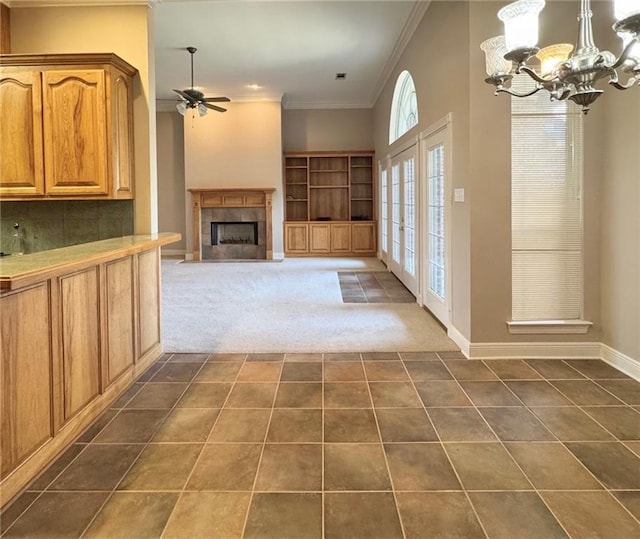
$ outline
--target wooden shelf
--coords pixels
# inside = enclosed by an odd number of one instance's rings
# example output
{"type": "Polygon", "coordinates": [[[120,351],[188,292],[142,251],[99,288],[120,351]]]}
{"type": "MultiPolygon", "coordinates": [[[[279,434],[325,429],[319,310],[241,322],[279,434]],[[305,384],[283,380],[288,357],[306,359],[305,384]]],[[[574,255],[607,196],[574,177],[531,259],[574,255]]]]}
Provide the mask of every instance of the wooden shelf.
{"type": "MultiPolygon", "coordinates": [[[[300,254],[304,249],[296,242],[301,241],[308,242],[308,252],[332,254],[351,252],[350,243],[352,221],[360,225],[367,222],[375,224],[375,173],[373,152],[319,152],[297,153],[284,155],[285,196],[295,197],[286,201],[292,204],[285,205],[285,222],[296,222],[289,231],[288,247],[285,252],[300,254]],[[303,230],[303,221],[309,225],[303,230]],[[342,223],[342,229],[335,224],[342,223]],[[326,243],[331,235],[333,240],[326,243]],[[353,221],[354,216],[359,218],[353,221]]],[[[371,232],[374,236],[369,243],[375,245],[375,233],[376,227],[372,225],[371,232]]],[[[362,235],[362,229],[357,228],[362,235]]]]}

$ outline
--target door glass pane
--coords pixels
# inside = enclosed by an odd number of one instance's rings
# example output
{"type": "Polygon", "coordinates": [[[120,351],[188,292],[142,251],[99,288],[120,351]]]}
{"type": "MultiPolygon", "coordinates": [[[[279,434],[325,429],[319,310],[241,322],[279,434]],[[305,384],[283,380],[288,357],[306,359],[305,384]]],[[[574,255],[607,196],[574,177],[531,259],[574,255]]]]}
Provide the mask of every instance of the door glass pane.
{"type": "Polygon", "coordinates": [[[412,157],[404,161],[404,224],[404,270],[410,275],[415,276],[415,189],[414,158],[412,157]]]}
{"type": "Polygon", "coordinates": [[[392,261],[399,263],[400,261],[400,169],[399,164],[394,164],[391,171],[392,179],[392,201],[391,199],[392,209],[392,261]]]}
{"type": "Polygon", "coordinates": [[[445,249],[444,226],[444,146],[440,144],[429,149],[428,154],[428,164],[429,216],[428,223],[429,267],[429,289],[444,300],[445,296],[445,249]]]}
{"type": "Polygon", "coordinates": [[[382,169],[380,174],[381,178],[381,251],[388,252],[388,200],[387,169],[382,169]]]}

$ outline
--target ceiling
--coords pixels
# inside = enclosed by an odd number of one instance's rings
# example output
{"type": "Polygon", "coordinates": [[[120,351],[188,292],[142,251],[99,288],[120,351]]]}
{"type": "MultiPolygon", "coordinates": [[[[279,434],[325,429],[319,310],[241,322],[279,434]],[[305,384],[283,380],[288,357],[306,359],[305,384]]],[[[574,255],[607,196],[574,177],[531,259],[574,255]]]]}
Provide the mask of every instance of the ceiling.
{"type": "Polygon", "coordinates": [[[349,1],[337,0],[257,1],[235,0],[163,0],[155,3],[152,12],[155,22],[156,85],[157,100],[177,100],[172,90],[190,88],[190,59],[185,47],[194,45],[198,50],[194,57],[194,86],[209,96],[228,96],[234,101],[283,101],[285,108],[327,108],[372,107],[397,59],[428,6],[429,1],[399,0],[365,0],[349,1]],[[335,80],[338,72],[346,73],[346,80],[335,80]],[[251,84],[261,85],[259,89],[249,88],[251,84]]]}

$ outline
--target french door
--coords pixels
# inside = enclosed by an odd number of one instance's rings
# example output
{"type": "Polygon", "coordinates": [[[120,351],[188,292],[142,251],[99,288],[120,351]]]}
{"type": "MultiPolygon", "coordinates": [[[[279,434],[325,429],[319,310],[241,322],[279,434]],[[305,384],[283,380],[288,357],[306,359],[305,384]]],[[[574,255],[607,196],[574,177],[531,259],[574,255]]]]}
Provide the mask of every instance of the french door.
{"type": "Polygon", "coordinates": [[[450,202],[447,164],[448,160],[448,128],[444,128],[426,137],[421,143],[423,164],[422,180],[425,188],[422,205],[426,212],[421,234],[424,247],[424,267],[422,285],[422,296],[424,304],[447,328],[449,324],[449,307],[450,285],[448,262],[449,258],[448,201],[450,202]]]}
{"type": "Polygon", "coordinates": [[[416,188],[416,146],[404,151],[391,159],[389,203],[390,215],[390,233],[389,266],[391,270],[413,294],[417,295],[418,287],[417,283],[418,267],[417,249],[416,188]]]}

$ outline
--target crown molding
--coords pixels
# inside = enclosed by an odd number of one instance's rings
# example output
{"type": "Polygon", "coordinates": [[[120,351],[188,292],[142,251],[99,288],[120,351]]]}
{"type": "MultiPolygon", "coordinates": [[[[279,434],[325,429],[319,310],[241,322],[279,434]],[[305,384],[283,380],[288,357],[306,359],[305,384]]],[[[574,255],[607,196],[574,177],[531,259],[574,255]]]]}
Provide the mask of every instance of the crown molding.
{"type": "Polygon", "coordinates": [[[371,95],[370,102],[374,105],[380,96],[395,69],[400,58],[428,9],[432,0],[416,0],[416,1],[398,40],[380,75],[371,95]]]}
{"type": "Polygon", "coordinates": [[[30,8],[53,7],[76,7],[99,6],[129,6],[140,5],[153,6],[163,2],[163,0],[1,0],[8,8],[30,8]]]}

